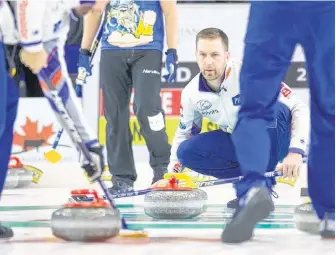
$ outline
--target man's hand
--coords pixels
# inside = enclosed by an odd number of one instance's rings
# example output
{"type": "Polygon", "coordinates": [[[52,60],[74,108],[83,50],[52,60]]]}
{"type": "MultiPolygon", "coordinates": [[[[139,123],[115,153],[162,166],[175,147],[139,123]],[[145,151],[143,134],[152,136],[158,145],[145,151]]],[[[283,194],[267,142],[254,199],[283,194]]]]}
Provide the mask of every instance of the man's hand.
{"type": "Polygon", "coordinates": [[[82,167],[85,171],[90,182],[92,183],[100,179],[104,169],[105,161],[103,153],[103,148],[100,144],[95,144],[95,145],[89,148],[88,149],[90,153],[93,162],[92,163],[94,164],[89,164],[87,161],[86,163],[83,157],[80,159],[84,162],[82,162],[82,167]]]}
{"type": "Polygon", "coordinates": [[[41,51],[35,52],[29,52],[22,49],[20,52],[20,59],[23,64],[27,67],[31,69],[31,71],[35,74],[39,73],[42,68],[46,68],[48,64],[48,56],[47,52],[43,49],[41,51]]]}
{"type": "Polygon", "coordinates": [[[288,154],[284,159],[281,165],[280,165],[275,169],[279,171],[279,170],[283,172],[283,177],[291,178],[295,178],[299,177],[300,173],[300,169],[301,165],[303,162],[303,158],[301,154],[297,153],[288,153],[288,154]]]}

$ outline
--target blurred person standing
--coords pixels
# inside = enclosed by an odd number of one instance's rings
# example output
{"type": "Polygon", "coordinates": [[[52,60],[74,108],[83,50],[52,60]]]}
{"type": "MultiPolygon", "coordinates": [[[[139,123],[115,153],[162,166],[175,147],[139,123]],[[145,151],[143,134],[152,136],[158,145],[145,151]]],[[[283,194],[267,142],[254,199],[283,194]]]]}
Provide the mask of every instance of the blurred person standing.
{"type": "MultiPolygon", "coordinates": [[[[103,92],[104,112],[107,122],[106,132],[107,142],[107,156],[109,171],[113,176],[111,193],[123,193],[133,189],[133,184],[137,178],[132,148],[132,136],[129,126],[130,113],[129,106],[132,89],[134,89],[134,98],[133,109],[138,121],[150,155],[150,165],[153,170],[153,182],[162,179],[169,163],[170,147],[165,129],[164,112],[162,108],[160,95],[161,85],[162,53],[164,45],[164,37],[166,33],[168,49],[166,53],[166,68],[168,72],[164,77],[168,82],[175,82],[178,59],[176,50],[177,46],[178,21],[176,1],[159,0],[155,1],[133,0],[110,1],[106,9],[105,16],[102,27],[103,33],[101,41],[100,74],[100,86],[103,92]]],[[[90,49],[101,23],[102,15],[90,13],[84,17],[84,30],[78,65],[78,79],[83,81],[83,77],[91,74],[90,58],[91,56],[90,49]]]]}

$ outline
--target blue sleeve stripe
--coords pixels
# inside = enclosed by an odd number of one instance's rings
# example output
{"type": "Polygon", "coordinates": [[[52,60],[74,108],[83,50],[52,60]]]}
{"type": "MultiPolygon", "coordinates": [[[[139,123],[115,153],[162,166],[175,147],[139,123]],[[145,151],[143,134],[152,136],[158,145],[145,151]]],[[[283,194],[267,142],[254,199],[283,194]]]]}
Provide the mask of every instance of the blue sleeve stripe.
{"type": "Polygon", "coordinates": [[[305,153],[304,154],[304,150],[297,148],[289,148],[289,152],[296,153],[298,153],[302,155],[303,157],[305,153]]]}
{"type": "Polygon", "coordinates": [[[87,4],[91,5],[95,4],[96,1],[94,0],[80,0],[80,4],[83,5],[87,4]]]}
{"type": "Polygon", "coordinates": [[[19,43],[22,45],[20,46],[27,47],[37,45],[42,43],[41,39],[40,41],[38,41],[27,43],[21,43],[23,42],[19,43]]]}
{"type": "Polygon", "coordinates": [[[96,139],[93,140],[85,142],[86,147],[89,148],[93,145],[98,143],[98,140],[96,139]]]}

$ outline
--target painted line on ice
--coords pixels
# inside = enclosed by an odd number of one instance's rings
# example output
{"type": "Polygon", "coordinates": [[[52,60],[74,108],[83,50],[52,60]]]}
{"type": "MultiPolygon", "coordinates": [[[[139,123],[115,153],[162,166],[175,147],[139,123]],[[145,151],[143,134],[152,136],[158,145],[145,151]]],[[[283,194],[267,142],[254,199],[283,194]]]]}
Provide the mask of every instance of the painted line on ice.
{"type": "MultiPolygon", "coordinates": [[[[18,206],[0,206],[0,211],[16,211],[37,210],[41,210],[54,209],[56,210],[62,208],[62,205],[38,205],[34,206],[28,205],[20,205],[18,206]]],[[[144,208],[144,205],[136,204],[117,204],[117,208],[121,209],[134,208],[144,208]]],[[[221,204],[210,204],[206,205],[208,209],[223,209],[223,210],[227,209],[225,205],[221,204]]],[[[276,209],[294,209],[296,205],[275,205],[276,209]]]]}

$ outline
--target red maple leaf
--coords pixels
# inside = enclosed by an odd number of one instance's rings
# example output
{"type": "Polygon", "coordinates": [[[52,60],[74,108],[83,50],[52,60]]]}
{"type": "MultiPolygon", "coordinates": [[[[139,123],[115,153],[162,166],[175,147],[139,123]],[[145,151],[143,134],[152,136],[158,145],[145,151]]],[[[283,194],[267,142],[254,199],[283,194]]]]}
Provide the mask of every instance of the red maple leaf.
{"type": "Polygon", "coordinates": [[[23,130],[23,134],[21,134],[15,131],[14,134],[13,140],[13,144],[19,146],[24,147],[24,150],[28,150],[37,147],[49,145],[48,143],[48,139],[54,134],[52,126],[52,124],[46,126],[42,126],[42,128],[40,132],[38,130],[38,121],[31,121],[29,117],[26,117],[26,121],[24,125],[21,126],[22,130],[23,130]]]}

